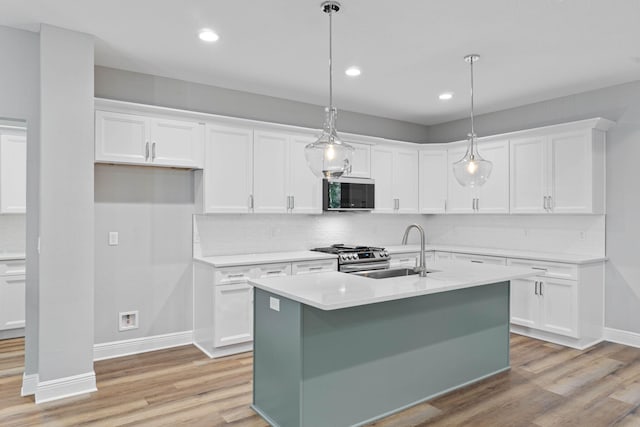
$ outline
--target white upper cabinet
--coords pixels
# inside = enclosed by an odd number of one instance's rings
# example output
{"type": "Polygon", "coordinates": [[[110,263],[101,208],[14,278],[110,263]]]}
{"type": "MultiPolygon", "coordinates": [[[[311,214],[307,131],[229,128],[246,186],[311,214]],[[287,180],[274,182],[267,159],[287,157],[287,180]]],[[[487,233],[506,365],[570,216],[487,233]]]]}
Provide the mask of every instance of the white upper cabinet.
{"type": "Polygon", "coordinates": [[[371,178],[371,145],[369,144],[345,141],[354,148],[354,152],[352,160],[351,171],[348,176],[350,177],[363,178],[371,178]]]}
{"type": "Polygon", "coordinates": [[[371,162],[372,170],[372,177],[375,181],[375,207],[374,212],[379,213],[395,213],[395,196],[393,184],[394,174],[394,149],[388,146],[375,146],[372,150],[372,158],[371,162]]]}
{"type": "Polygon", "coordinates": [[[448,152],[448,162],[447,166],[448,180],[448,190],[447,213],[509,213],[509,145],[507,140],[503,141],[478,141],[478,150],[481,156],[493,163],[491,174],[483,186],[476,188],[463,187],[456,179],[453,173],[453,163],[459,160],[465,155],[468,142],[456,143],[448,152]]]}
{"type": "Polygon", "coordinates": [[[534,137],[515,139],[510,142],[511,185],[510,198],[510,207],[511,213],[544,213],[547,190],[547,182],[546,137],[534,137]]]}
{"type": "Polygon", "coordinates": [[[379,145],[372,148],[372,177],[375,181],[375,213],[419,213],[419,190],[418,186],[419,172],[419,164],[418,151],[401,147],[395,147],[383,145],[379,145]]]}
{"type": "Polygon", "coordinates": [[[192,168],[202,168],[203,164],[202,160],[203,152],[203,135],[204,127],[196,122],[192,122],[164,119],[151,119],[149,123],[151,139],[151,151],[150,156],[152,164],[157,165],[192,168]]]}
{"type": "Polygon", "coordinates": [[[196,122],[150,117],[139,115],[97,110],[95,126],[95,161],[100,162],[173,167],[196,168],[203,168],[203,126],[196,122]]]}
{"type": "Polygon", "coordinates": [[[312,214],[322,212],[322,180],[314,175],[307,166],[304,150],[305,146],[315,140],[312,136],[249,128],[208,124],[207,129],[205,164],[203,175],[203,209],[205,213],[289,213],[312,214]]]}
{"type": "MultiPolygon", "coordinates": [[[[313,174],[307,164],[305,154],[305,147],[317,139],[309,135],[294,135],[290,137],[289,160],[289,185],[288,195],[290,196],[289,203],[289,210],[291,213],[310,214],[317,214],[322,213],[322,180],[313,174]]],[[[368,169],[369,155],[367,155],[367,171],[368,169]]]]}
{"type": "Polygon", "coordinates": [[[208,213],[249,213],[253,208],[253,128],[224,126],[208,124],[206,128],[205,165],[203,175],[204,211],[208,213]]]}
{"type": "Polygon", "coordinates": [[[26,213],[26,167],[27,165],[26,134],[14,132],[0,135],[0,213],[5,214],[26,213]]]}
{"type": "Polygon", "coordinates": [[[288,197],[289,177],[289,137],[285,134],[255,130],[254,135],[254,146],[253,193],[254,201],[253,212],[258,213],[286,213],[290,205],[288,197]]]}
{"type": "Polygon", "coordinates": [[[560,129],[535,136],[512,139],[511,144],[511,188],[510,195],[511,213],[604,213],[605,149],[605,132],[613,123],[602,119],[596,119],[571,124],[570,129],[560,129]]]}
{"type": "Polygon", "coordinates": [[[446,149],[440,148],[435,149],[431,148],[426,148],[419,151],[419,181],[418,186],[420,191],[419,202],[419,207],[420,213],[445,213],[447,200],[447,180],[443,178],[447,176],[447,153],[446,149]]]}

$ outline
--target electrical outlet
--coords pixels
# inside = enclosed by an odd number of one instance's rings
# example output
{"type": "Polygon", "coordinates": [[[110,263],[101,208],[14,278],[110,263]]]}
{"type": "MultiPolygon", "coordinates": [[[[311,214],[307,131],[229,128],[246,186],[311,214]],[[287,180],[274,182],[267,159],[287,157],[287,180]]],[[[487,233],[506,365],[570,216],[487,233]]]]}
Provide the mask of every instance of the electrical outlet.
{"type": "Polygon", "coordinates": [[[136,329],[139,327],[139,318],[138,311],[130,311],[128,312],[120,312],[118,316],[119,324],[119,331],[123,331],[127,330],[136,329]]]}
{"type": "Polygon", "coordinates": [[[270,309],[280,312],[280,301],[278,298],[270,297],[269,304],[270,302],[270,309]]]}
{"type": "Polygon", "coordinates": [[[586,232],[585,231],[581,231],[580,234],[580,240],[585,240],[586,236],[586,232]]]}
{"type": "Polygon", "coordinates": [[[119,233],[117,232],[109,232],[108,237],[108,244],[111,246],[115,246],[119,244],[119,233]]]}

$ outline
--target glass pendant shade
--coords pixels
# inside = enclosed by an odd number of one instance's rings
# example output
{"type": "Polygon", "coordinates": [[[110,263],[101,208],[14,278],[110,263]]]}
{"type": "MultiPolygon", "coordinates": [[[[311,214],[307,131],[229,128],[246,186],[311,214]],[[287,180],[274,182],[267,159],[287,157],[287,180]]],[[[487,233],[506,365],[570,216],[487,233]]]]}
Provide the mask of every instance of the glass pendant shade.
{"type": "Polygon", "coordinates": [[[323,131],[318,140],[310,144],[305,147],[305,155],[308,166],[315,175],[322,178],[337,178],[350,173],[354,149],[352,146],[340,140],[335,129],[335,122],[337,113],[335,108],[330,109],[326,108],[326,118],[323,131]]]}
{"type": "Polygon", "coordinates": [[[463,186],[472,188],[481,186],[486,182],[490,175],[492,170],[492,162],[486,160],[479,155],[475,141],[475,135],[469,135],[469,144],[465,156],[453,164],[453,170],[456,180],[463,186]]]}

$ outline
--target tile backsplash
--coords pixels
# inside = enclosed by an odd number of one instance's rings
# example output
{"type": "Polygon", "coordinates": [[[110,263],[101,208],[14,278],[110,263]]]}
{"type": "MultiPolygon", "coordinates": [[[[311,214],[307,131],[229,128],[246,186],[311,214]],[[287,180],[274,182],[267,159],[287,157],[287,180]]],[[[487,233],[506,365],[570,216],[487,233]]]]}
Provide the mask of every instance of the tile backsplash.
{"type": "MultiPolygon", "coordinates": [[[[384,215],[368,213],[326,213],[322,215],[274,215],[246,214],[194,215],[194,254],[204,256],[301,250],[338,243],[351,243],[382,246],[399,245],[406,226],[412,223],[417,223],[425,227],[428,243],[440,244],[596,255],[603,255],[605,246],[605,215],[390,215],[384,215]]],[[[409,243],[419,243],[418,233],[412,232],[409,243]]]]}

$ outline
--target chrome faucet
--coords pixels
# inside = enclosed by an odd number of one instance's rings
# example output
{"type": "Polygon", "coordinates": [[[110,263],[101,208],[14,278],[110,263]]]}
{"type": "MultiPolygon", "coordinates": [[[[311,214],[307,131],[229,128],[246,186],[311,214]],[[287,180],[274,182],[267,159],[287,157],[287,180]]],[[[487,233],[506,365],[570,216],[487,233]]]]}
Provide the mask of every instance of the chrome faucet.
{"type": "Polygon", "coordinates": [[[426,277],[427,273],[425,262],[425,233],[423,227],[417,224],[410,224],[406,229],[402,241],[402,245],[406,245],[407,243],[409,233],[412,228],[414,228],[418,230],[420,234],[420,244],[421,248],[420,253],[420,259],[419,266],[414,269],[419,275],[421,277],[426,277]]]}

